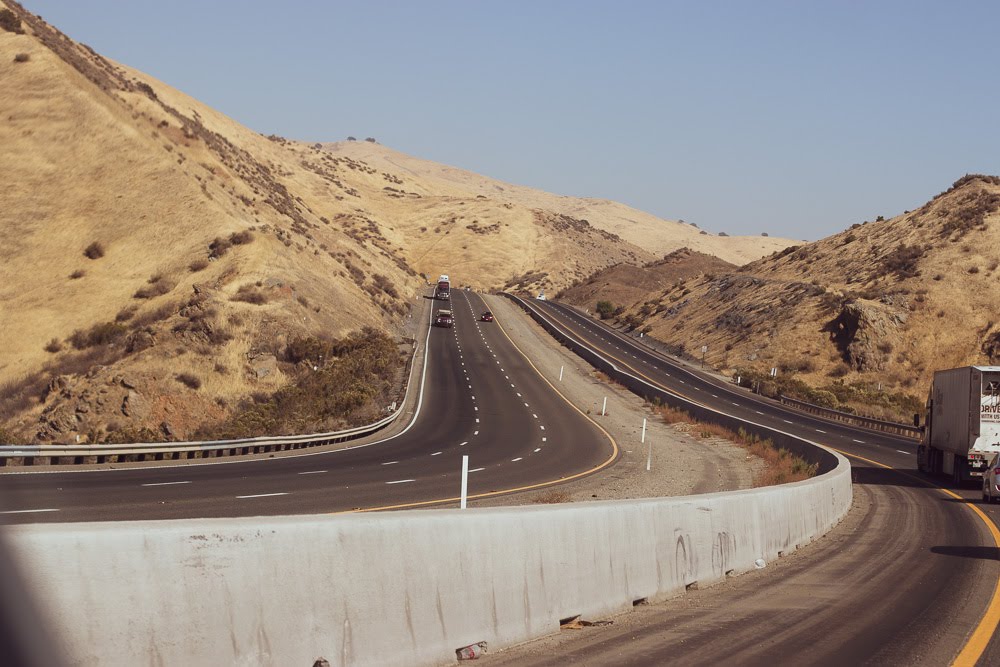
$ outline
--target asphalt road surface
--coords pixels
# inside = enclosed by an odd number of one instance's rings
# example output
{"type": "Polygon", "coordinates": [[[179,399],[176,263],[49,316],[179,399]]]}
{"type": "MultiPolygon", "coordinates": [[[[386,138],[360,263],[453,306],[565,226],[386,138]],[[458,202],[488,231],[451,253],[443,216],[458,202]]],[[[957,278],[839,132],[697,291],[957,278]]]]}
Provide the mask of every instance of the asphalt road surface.
{"type": "MultiPolygon", "coordinates": [[[[477,321],[485,306],[479,296],[455,290],[450,307],[456,315],[454,328],[431,328],[422,407],[410,429],[393,438],[357,448],[287,457],[194,465],[0,475],[0,518],[10,523],[90,521],[305,514],[397,507],[453,500],[460,494],[462,455],[469,455],[469,497],[553,482],[612,463],[617,450],[610,439],[551,389],[507,338],[498,324],[477,321]]],[[[448,302],[436,302],[436,309],[449,307],[448,302]]]]}

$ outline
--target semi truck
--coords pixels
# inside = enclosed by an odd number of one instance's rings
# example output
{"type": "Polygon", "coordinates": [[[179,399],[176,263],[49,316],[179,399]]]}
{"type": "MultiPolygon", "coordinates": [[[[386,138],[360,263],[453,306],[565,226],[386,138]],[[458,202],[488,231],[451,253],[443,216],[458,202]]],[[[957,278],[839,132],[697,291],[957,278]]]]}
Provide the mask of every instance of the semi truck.
{"type": "Polygon", "coordinates": [[[1000,366],[969,366],[935,372],[926,407],[926,415],[921,442],[917,449],[917,467],[922,472],[947,474],[957,484],[983,477],[995,455],[1000,454],[1000,366]]]}
{"type": "Polygon", "coordinates": [[[435,294],[435,298],[441,300],[450,300],[450,283],[449,276],[443,273],[438,279],[435,294]]]}

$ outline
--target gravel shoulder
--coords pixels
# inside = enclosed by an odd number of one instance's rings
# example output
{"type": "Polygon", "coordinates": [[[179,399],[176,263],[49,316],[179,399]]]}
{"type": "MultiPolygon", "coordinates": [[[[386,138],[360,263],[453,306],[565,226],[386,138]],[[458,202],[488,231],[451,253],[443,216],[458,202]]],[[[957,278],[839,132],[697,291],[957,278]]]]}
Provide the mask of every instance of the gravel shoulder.
{"type": "Polygon", "coordinates": [[[642,399],[597,373],[589,364],[558,343],[519,308],[506,299],[493,295],[482,295],[496,318],[496,322],[534,365],[566,398],[609,432],[619,445],[621,452],[619,460],[609,468],[582,479],[540,490],[475,501],[474,506],[490,506],[675,496],[751,488],[754,474],[764,463],[732,442],[718,438],[702,438],[690,424],[669,425],[664,423],[642,399]],[[646,443],[641,443],[643,418],[647,420],[646,443]],[[607,401],[606,413],[601,415],[605,397],[607,401]]]}

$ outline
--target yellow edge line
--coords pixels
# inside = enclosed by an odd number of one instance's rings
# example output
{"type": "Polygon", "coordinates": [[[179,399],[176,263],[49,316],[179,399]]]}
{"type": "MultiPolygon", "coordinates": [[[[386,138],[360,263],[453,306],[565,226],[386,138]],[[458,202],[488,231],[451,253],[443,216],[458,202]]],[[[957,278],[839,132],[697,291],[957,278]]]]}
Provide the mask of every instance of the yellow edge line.
{"type": "MultiPolygon", "coordinates": [[[[467,496],[469,500],[531,490],[574,480],[594,473],[608,466],[616,460],[620,451],[619,446],[611,434],[574,404],[550,382],[508,335],[504,327],[495,319],[494,321],[511,344],[546,384],[570,406],[605,435],[608,439],[612,447],[612,452],[607,460],[592,468],[567,477],[520,487],[482,493],[467,496]]],[[[376,507],[362,508],[330,513],[334,515],[380,511],[418,507],[460,501],[460,497],[448,498],[376,507]]]]}
{"type": "MultiPolygon", "coordinates": [[[[1000,577],[994,585],[992,597],[982,618],[955,659],[950,663],[952,667],[974,667],[986,649],[1000,622],[1000,577]]],[[[996,548],[1000,548],[1000,531],[992,520],[979,508],[958,494],[919,477],[871,459],[831,447],[829,448],[849,458],[857,459],[876,466],[893,471],[900,475],[916,481],[927,487],[935,489],[950,497],[960,501],[986,525],[996,548]]]]}
{"type": "MultiPolygon", "coordinates": [[[[950,667],[974,667],[986,649],[1000,622],[1000,576],[994,586],[993,595],[982,618],[959,653],[953,661],[950,667]]],[[[895,472],[960,501],[977,516],[987,527],[996,548],[1000,549],[1000,531],[992,520],[981,510],[966,499],[950,490],[911,474],[871,459],[828,446],[828,448],[847,457],[859,460],[895,472]]],[[[713,409],[679,392],[668,389],[627,362],[607,353],[605,355],[661,389],[708,409],[713,409]]]]}

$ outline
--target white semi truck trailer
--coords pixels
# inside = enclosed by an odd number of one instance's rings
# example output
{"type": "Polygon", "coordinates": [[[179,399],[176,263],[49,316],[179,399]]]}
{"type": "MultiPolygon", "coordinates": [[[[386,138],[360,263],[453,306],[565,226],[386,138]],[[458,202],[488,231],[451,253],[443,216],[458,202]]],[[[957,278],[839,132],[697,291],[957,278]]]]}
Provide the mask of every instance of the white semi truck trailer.
{"type": "Polygon", "coordinates": [[[435,299],[442,300],[450,300],[450,280],[448,275],[443,274],[439,276],[435,292],[435,299]]]}
{"type": "Polygon", "coordinates": [[[917,450],[917,464],[920,472],[949,474],[956,484],[983,476],[995,454],[1000,453],[1000,366],[970,366],[935,372],[927,403],[926,418],[922,440],[917,450]]]}

